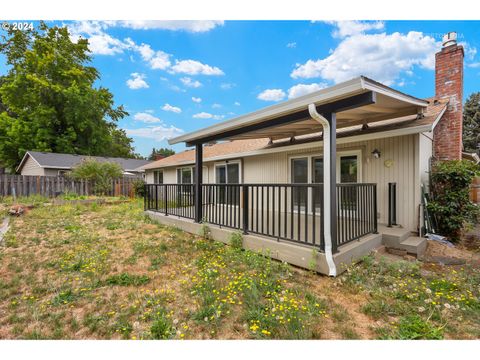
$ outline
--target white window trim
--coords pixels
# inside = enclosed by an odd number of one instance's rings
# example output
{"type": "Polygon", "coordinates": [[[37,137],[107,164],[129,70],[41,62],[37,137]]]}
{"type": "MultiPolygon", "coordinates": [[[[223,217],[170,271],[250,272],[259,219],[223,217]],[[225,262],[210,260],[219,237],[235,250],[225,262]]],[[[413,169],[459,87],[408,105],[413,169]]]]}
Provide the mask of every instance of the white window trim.
{"type": "MultiPolygon", "coordinates": [[[[314,158],[323,158],[323,152],[316,152],[314,153],[292,155],[288,156],[288,182],[292,185],[292,159],[296,159],[307,158],[308,164],[308,171],[307,175],[308,179],[308,183],[313,183],[313,166],[312,166],[314,158]]],[[[363,180],[363,164],[362,149],[353,149],[351,150],[337,151],[336,158],[336,172],[337,184],[340,178],[340,157],[345,156],[354,155],[358,156],[358,181],[360,184],[363,180]]]]}
{"type": "Polygon", "coordinates": [[[162,173],[162,184],[164,183],[163,178],[164,180],[164,171],[162,170],[154,170],[153,173],[153,181],[156,185],[157,181],[156,183],[157,178],[156,180],[156,174],[158,173],[162,173]]]}
{"type": "Polygon", "coordinates": [[[242,184],[243,182],[243,174],[242,163],[241,159],[237,159],[239,160],[228,160],[214,163],[214,182],[216,185],[217,181],[217,167],[221,166],[225,166],[228,164],[238,164],[239,166],[239,183],[242,184]]]}
{"type": "Polygon", "coordinates": [[[194,182],[193,175],[194,171],[193,170],[194,166],[182,166],[184,167],[179,167],[175,168],[176,178],[176,183],[178,184],[182,184],[179,181],[179,174],[178,170],[189,169],[190,169],[191,173],[191,184],[195,183],[194,182]]]}
{"type": "MultiPolygon", "coordinates": [[[[193,170],[195,166],[182,166],[180,167],[176,167],[175,170],[176,184],[179,184],[178,174],[178,170],[181,169],[190,169],[191,171],[191,184],[194,184],[195,181],[194,176],[194,172],[193,170]]],[[[206,184],[208,183],[209,175],[208,171],[209,171],[207,164],[202,167],[203,169],[203,183],[206,184]]]]}

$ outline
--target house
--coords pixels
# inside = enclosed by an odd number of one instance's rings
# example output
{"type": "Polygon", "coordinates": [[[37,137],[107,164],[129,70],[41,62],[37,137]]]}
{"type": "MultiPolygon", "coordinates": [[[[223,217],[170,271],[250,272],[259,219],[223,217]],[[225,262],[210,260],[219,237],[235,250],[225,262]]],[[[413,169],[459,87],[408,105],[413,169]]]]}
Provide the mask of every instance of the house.
{"type": "Polygon", "coordinates": [[[138,170],[139,167],[149,164],[152,161],[146,160],[125,158],[105,157],[55,153],[45,152],[27,151],[16,170],[16,171],[22,175],[53,176],[63,175],[81,162],[86,159],[94,159],[100,162],[113,162],[118,164],[122,167],[125,176],[142,176],[145,170],[138,170]]]}
{"type": "Polygon", "coordinates": [[[194,148],[143,166],[148,184],[145,202],[147,213],[162,223],[174,225],[198,234],[200,222],[207,222],[215,239],[226,242],[231,231],[243,231],[243,247],[259,250],[268,250],[272,257],[303,267],[310,267],[313,259],[317,271],[334,276],[344,269],[344,264],[349,264],[381,244],[419,254],[426,249],[426,241],[422,237],[423,219],[422,187],[427,190],[431,161],[462,158],[463,47],[456,43],[456,33],[448,33],[444,38],[442,49],[436,54],[435,95],[427,100],[403,93],[363,76],[196,131],[171,139],[170,144],[183,143],[194,148]]]}

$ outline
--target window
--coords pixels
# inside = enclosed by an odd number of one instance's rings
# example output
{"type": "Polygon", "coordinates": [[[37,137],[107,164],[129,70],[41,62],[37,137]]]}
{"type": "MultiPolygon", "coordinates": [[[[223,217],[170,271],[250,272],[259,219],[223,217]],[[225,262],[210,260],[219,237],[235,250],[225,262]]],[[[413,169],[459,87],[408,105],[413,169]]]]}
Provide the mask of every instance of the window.
{"type": "Polygon", "coordinates": [[[57,174],[59,175],[57,176],[65,176],[67,172],[68,171],[63,170],[59,170],[57,174]]]}
{"type": "Polygon", "coordinates": [[[161,170],[156,170],[158,171],[154,171],[154,183],[157,184],[163,184],[163,171],[161,170]]]}
{"type": "Polygon", "coordinates": [[[177,168],[177,183],[180,184],[190,184],[194,183],[194,167],[185,167],[183,168],[177,168]]]}
{"type": "MultiPolygon", "coordinates": [[[[240,184],[240,162],[236,162],[231,162],[220,164],[215,164],[215,180],[217,184],[240,184]]],[[[218,191],[217,198],[217,202],[224,204],[231,204],[238,205],[240,200],[240,187],[220,187],[218,191]]]]}

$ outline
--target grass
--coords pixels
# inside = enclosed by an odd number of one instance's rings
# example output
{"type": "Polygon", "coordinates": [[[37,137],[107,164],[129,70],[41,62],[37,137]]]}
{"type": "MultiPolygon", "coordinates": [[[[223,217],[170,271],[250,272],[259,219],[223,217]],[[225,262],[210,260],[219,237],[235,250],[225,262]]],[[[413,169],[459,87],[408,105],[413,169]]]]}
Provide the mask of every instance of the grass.
{"type": "Polygon", "coordinates": [[[210,233],[207,224],[203,227],[202,236],[187,234],[175,228],[160,225],[143,214],[141,200],[111,205],[96,204],[86,205],[37,206],[24,216],[13,218],[3,246],[0,250],[0,314],[0,338],[5,339],[315,339],[319,338],[350,339],[365,338],[402,339],[475,338],[480,337],[479,272],[474,268],[422,268],[420,264],[401,261],[390,263],[367,256],[361,264],[349,267],[343,275],[335,279],[317,275],[270,259],[267,253],[262,254],[241,250],[242,234],[234,233],[228,246],[209,239],[210,233]]]}

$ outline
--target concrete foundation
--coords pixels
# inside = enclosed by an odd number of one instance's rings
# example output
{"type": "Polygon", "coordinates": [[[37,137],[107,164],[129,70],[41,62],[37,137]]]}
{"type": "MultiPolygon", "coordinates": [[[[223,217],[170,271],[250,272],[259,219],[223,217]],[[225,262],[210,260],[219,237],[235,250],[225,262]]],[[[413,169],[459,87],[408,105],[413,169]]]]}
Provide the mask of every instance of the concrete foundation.
{"type": "MultiPolygon", "coordinates": [[[[291,243],[257,235],[248,234],[243,236],[243,247],[250,250],[267,254],[273,258],[300,267],[311,270],[313,266],[318,273],[329,275],[328,266],[324,254],[314,250],[314,248],[295,243],[291,243]]],[[[370,234],[355,241],[342,245],[334,255],[334,259],[337,269],[337,274],[342,273],[346,268],[350,264],[357,261],[374,249],[382,244],[382,234],[370,234]]],[[[196,223],[189,219],[179,218],[175,216],[166,216],[160,213],[150,211],[146,211],[147,215],[164,225],[177,227],[187,232],[195,234],[200,234],[202,224],[196,223]]],[[[227,228],[221,228],[217,226],[208,224],[212,239],[228,244],[231,235],[235,230],[227,228]]]]}

